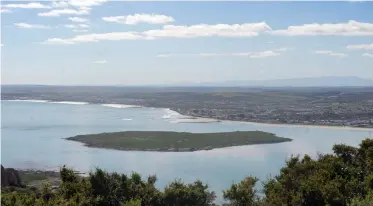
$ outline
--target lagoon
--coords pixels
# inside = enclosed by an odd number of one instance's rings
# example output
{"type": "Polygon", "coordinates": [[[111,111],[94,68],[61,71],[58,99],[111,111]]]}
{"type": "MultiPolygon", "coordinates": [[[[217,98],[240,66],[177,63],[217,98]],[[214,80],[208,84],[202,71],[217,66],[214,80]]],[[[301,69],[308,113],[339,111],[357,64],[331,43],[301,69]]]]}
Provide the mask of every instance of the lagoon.
{"type": "Polygon", "coordinates": [[[292,154],[308,154],[314,157],[319,153],[331,152],[332,144],[341,143],[357,146],[364,138],[373,138],[373,129],[317,127],[286,125],[272,125],[238,122],[187,119],[183,116],[168,109],[134,107],[126,105],[105,105],[69,102],[52,103],[43,101],[1,101],[1,163],[6,167],[12,167],[22,169],[40,169],[49,170],[57,169],[64,164],[82,172],[87,172],[98,166],[109,171],[128,173],[136,171],[145,176],[152,174],[156,174],[158,178],[157,187],[163,187],[172,180],[176,178],[182,178],[186,183],[199,179],[209,184],[212,189],[218,192],[229,187],[234,182],[238,182],[248,175],[254,175],[264,181],[269,175],[276,175],[280,168],[285,164],[285,160],[292,154]],[[64,140],[65,138],[77,135],[107,132],[132,131],[164,131],[187,132],[220,132],[243,131],[257,131],[255,130],[273,133],[279,136],[293,139],[293,141],[275,144],[241,146],[193,152],[160,152],[120,151],[85,147],[82,143],[64,140]]]}

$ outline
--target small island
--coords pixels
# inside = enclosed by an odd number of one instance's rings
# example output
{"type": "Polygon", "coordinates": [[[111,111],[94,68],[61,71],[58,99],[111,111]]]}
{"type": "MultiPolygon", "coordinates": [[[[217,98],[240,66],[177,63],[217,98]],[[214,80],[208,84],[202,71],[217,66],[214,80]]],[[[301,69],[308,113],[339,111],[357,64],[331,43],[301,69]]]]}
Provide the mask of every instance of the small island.
{"type": "Polygon", "coordinates": [[[103,133],[97,134],[79,135],[65,139],[84,143],[87,147],[103,148],[130,151],[149,151],[172,152],[189,152],[203,150],[209,150],[217,148],[221,148],[235,146],[259,144],[268,144],[286,142],[290,141],[293,139],[279,137],[274,134],[260,131],[240,131],[232,132],[210,133],[194,133],[182,132],[160,131],[127,131],[123,132],[103,133]]]}

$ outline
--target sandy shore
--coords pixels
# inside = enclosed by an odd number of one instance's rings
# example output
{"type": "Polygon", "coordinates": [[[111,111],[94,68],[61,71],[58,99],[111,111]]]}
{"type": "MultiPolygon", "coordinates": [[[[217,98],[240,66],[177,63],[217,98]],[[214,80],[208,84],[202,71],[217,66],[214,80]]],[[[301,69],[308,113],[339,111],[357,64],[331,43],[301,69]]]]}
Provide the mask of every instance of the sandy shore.
{"type": "MultiPolygon", "coordinates": [[[[231,121],[227,120],[230,122],[237,122],[250,124],[263,126],[267,126],[286,127],[295,127],[314,128],[320,128],[331,129],[346,130],[350,130],[367,131],[373,131],[373,128],[364,128],[356,127],[340,126],[316,125],[298,124],[288,124],[270,123],[261,123],[257,122],[239,121],[231,121]]],[[[225,121],[224,119],[223,121],[225,121]]]]}
{"type": "Polygon", "coordinates": [[[313,128],[321,128],[330,129],[347,130],[366,131],[373,131],[373,128],[365,128],[355,127],[343,126],[323,125],[319,125],[299,124],[291,124],[271,123],[267,123],[255,122],[245,121],[225,120],[217,119],[206,117],[189,116],[181,114],[179,112],[172,110],[173,111],[185,117],[189,117],[192,118],[197,119],[214,120],[210,123],[217,122],[224,122],[239,123],[256,125],[261,126],[267,126],[286,127],[294,127],[313,128]]]}

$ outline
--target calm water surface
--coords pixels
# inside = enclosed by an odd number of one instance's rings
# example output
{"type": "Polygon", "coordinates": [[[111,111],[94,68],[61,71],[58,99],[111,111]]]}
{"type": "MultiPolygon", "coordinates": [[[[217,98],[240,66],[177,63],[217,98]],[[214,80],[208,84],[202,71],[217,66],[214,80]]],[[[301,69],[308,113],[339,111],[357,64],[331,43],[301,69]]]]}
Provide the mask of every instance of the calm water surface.
{"type": "Polygon", "coordinates": [[[194,123],[183,123],[178,114],[166,109],[142,108],[118,108],[89,104],[84,105],[61,103],[1,101],[1,107],[1,163],[7,167],[42,169],[55,169],[64,164],[82,172],[87,172],[97,166],[112,171],[128,173],[136,171],[145,176],[152,174],[157,174],[159,187],[163,187],[173,179],[181,178],[186,182],[200,179],[209,184],[219,194],[221,190],[229,187],[232,182],[237,182],[249,175],[254,175],[264,180],[270,175],[276,175],[280,167],[284,165],[284,161],[292,154],[308,154],[314,156],[319,152],[330,152],[333,144],[338,143],[344,143],[357,146],[365,138],[373,136],[372,131],[367,130],[324,128],[314,128],[299,126],[286,126],[264,125],[234,122],[194,123]],[[188,153],[130,152],[91,148],[87,148],[80,143],[61,139],[80,134],[122,131],[126,130],[157,130],[199,132],[210,132],[247,131],[258,130],[275,133],[279,136],[293,138],[292,142],[276,144],[243,146],[188,153]]]}

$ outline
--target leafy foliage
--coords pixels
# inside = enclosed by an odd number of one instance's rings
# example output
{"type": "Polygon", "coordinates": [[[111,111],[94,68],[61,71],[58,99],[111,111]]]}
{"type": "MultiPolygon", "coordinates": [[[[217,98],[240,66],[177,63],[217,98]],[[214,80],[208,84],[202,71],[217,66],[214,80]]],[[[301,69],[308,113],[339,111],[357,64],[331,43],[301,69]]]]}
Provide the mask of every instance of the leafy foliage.
{"type": "Polygon", "coordinates": [[[251,206],[258,205],[259,198],[256,194],[256,190],[254,188],[255,184],[257,183],[258,179],[253,177],[247,177],[238,184],[233,184],[229,190],[223,191],[223,194],[224,198],[230,201],[232,205],[238,205],[242,206],[246,205],[247,206],[251,206]]]}
{"type": "Polygon", "coordinates": [[[345,145],[336,145],[333,147],[334,155],[320,155],[316,160],[312,160],[308,155],[304,156],[301,160],[298,156],[290,158],[287,162],[286,167],[282,168],[279,175],[274,178],[269,180],[264,184],[265,202],[271,205],[348,205],[352,203],[352,200],[363,199],[373,190],[373,172],[372,168],[373,152],[373,139],[365,139],[360,145],[360,149],[345,145]]]}
{"type": "Polygon", "coordinates": [[[202,206],[213,205],[213,201],[214,201],[216,196],[214,192],[208,192],[208,186],[203,184],[201,181],[195,181],[194,183],[186,185],[180,181],[175,181],[165,188],[164,195],[164,204],[169,206],[174,205],[187,205],[202,206]]]}
{"type": "MultiPolygon", "coordinates": [[[[286,161],[286,166],[281,169],[278,175],[263,182],[263,192],[265,196],[260,199],[254,186],[259,182],[257,178],[249,176],[237,184],[232,184],[230,188],[222,192],[224,198],[231,206],[273,206],[281,205],[306,206],[323,205],[338,206],[373,206],[373,139],[367,139],[362,141],[359,148],[352,147],[347,145],[334,145],[333,150],[334,154],[319,155],[315,160],[306,155],[303,157],[293,156],[286,161]]],[[[165,187],[163,191],[158,190],[155,186],[157,180],[156,176],[150,176],[144,179],[137,172],[130,175],[110,173],[98,168],[87,177],[81,177],[75,174],[73,170],[63,167],[60,172],[62,182],[59,188],[54,190],[48,184],[39,190],[11,187],[2,189],[1,204],[5,206],[17,205],[35,206],[50,206],[54,205],[67,206],[173,206],[206,206],[213,205],[216,197],[215,193],[209,190],[207,185],[198,180],[192,183],[186,184],[179,180],[175,180],[165,187]]]]}

